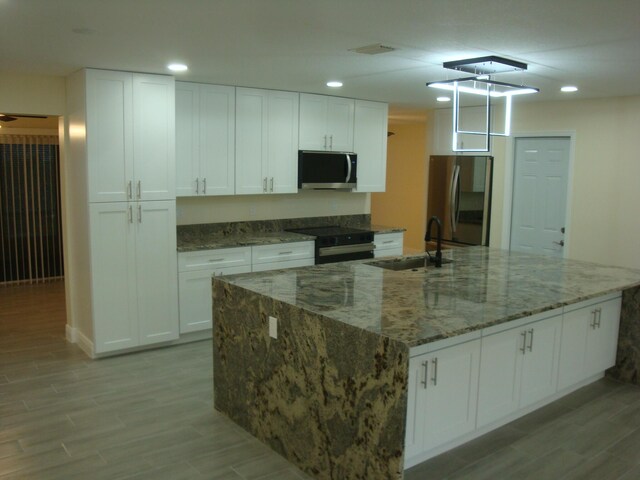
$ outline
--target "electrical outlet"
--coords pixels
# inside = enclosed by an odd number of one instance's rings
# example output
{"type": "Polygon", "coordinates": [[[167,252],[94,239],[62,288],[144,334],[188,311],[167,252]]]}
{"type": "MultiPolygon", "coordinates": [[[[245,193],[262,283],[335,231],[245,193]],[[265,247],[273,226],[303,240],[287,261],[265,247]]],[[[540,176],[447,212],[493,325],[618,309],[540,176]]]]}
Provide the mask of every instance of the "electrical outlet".
{"type": "Polygon", "coordinates": [[[278,324],[276,323],[278,322],[277,318],[270,316],[269,317],[269,334],[271,338],[277,339],[278,334],[277,331],[278,324]]]}

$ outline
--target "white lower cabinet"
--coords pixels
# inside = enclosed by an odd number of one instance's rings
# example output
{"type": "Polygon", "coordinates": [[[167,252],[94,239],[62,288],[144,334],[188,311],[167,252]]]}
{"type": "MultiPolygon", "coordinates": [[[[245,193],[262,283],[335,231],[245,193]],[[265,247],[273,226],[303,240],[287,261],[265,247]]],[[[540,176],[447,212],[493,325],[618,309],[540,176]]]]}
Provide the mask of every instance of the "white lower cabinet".
{"type": "Polygon", "coordinates": [[[563,319],[563,326],[558,386],[561,390],[592,376],[610,367],[615,365],[621,303],[621,297],[619,293],[609,296],[579,303],[565,308],[563,319]]]}
{"type": "Polygon", "coordinates": [[[212,328],[212,276],[246,273],[251,272],[251,247],[237,247],[230,248],[178,253],[178,270],[180,334],[184,334],[212,328]]]}
{"type": "Polygon", "coordinates": [[[375,247],[374,252],[374,257],[377,258],[389,256],[399,256],[403,255],[403,232],[393,232],[389,233],[376,233],[374,236],[374,243],[375,247]]]}
{"type": "Polygon", "coordinates": [[[621,304],[621,292],[611,294],[483,329],[474,340],[463,334],[455,345],[456,337],[412,349],[409,363],[407,417],[405,444],[405,469],[466,441],[529,412],[533,409],[566,394],[603,374],[606,369],[615,365],[621,304]]]}
{"type": "Polygon", "coordinates": [[[144,345],[174,340],[178,338],[177,268],[171,254],[176,248],[175,217],[175,201],[150,201],[146,202],[130,202],[96,203],[90,205],[91,263],[92,300],[94,323],[94,353],[99,354],[144,345]]]}
{"type": "Polygon", "coordinates": [[[418,455],[422,452],[428,451],[474,430],[476,422],[476,409],[480,355],[480,340],[474,340],[429,353],[412,357],[409,364],[409,390],[405,452],[407,458],[418,455]]]}
{"type": "Polygon", "coordinates": [[[481,427],[494,422],[520,409],[537,402],[555,393],[556,388],[561,326],[561,316],[555,315],[549,318],[543,319],[501,332],[487,335],[482,337],[482,359],[480,363],[480,377],[478,397],[478,413],[477,426],[481,427]]]}
{"type": "MultiPolygon", "coordinates": [[[[314,265],[314,241],[282,243],[249,247],[238,247],[178,253],[178,269],[180,333],[184,334],[212,328],[212,276],[219,276],[314,265]]],[[[287,282],[292,278],[295,282],[295,276],[291,276],[287,282]]]]}

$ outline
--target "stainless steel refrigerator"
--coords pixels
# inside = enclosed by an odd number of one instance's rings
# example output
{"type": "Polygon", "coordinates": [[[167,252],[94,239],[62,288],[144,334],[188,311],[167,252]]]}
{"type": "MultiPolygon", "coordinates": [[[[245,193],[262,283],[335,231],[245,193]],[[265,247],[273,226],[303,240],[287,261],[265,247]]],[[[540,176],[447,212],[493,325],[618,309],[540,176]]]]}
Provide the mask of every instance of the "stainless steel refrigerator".
{"type": "MultiPolygon", "coordinates": [[[[487,156],[431,156],[429,163],[427,219],[435,215],[441,220],[443,240],[450,242],[468,245],[489,245],[489,237],[493,157],[487,156]]],[[[435,239],[435,228],[433,234],[435,239]]]]}

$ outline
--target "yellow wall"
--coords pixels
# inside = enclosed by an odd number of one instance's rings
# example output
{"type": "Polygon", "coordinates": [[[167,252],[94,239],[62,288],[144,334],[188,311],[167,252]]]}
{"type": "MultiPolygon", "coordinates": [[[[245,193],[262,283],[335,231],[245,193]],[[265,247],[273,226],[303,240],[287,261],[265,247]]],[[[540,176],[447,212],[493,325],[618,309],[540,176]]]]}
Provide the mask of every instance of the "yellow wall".
{"type": "Polygon", "coordinates": [[[0,72],[0,113],[63,115],[65,111],[65,77],[15,74],[8,72],[0,72]]]}
{"type": "MultiPolygon", "coordinates": [[[[570,258],[636,268],[640,268],[640,156],[638,146],[638,133],[640,129],[640,96],[601,99],[538,103],[515,103],[512,130],[514,134],[542,134],[556,132],[575,133],[575,146],[568,206],[570,217],[568,228],[567,256],[570,258]]],[[[504,188],[506,162],[513,162],[513,139],[498,141],[494,153],[495,158],[491,245],[507,247],[502,241],[503,214],[505,209],[504,188]]]]}
{"type": "Polygon", "coordinates": [[[393,136],[388,137],[386,191],[382,193],[371,193],[371,212],[372,222],[380,225],[399,226],[407,229],[404,236],[404,248],[407,253],[424,251],[424,236],[426,225],[426,168],[429,148],[428,129],[427,123],[413,123],[411,124],[389,124],[389,131],[395,132],[393,136]]]}

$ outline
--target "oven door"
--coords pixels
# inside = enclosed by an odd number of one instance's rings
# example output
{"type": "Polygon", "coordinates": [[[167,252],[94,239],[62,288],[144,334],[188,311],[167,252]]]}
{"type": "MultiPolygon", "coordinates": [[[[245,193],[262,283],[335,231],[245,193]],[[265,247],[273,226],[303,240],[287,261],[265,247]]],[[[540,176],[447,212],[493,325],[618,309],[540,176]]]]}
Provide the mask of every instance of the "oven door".
{"type": "Polygon", "coordinates": [[[316,264],[322,264],[354,260],[375,258],[373,253],[375,247],[373,243],[363,243],[359,244],[343,245],[323,247],[318,248],[316,259],[316,264]]]}

